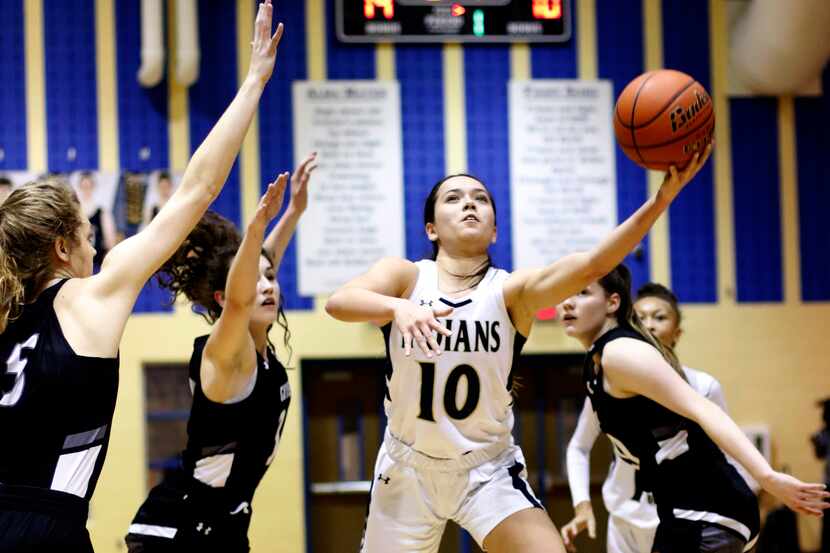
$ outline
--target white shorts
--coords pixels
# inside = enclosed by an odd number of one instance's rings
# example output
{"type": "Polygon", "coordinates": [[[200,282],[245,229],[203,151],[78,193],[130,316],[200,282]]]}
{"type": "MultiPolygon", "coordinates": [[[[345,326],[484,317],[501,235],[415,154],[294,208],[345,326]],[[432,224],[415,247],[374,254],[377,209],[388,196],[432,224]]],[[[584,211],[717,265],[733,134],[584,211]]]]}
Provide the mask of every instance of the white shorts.
{"type": "Polygon", "coordinates": [[[608,517],[607,550],[608,553],[651,553],[656,532],[656,526],[653,528],[642,528],[631,524],[622,519],[612,515],[608,517]]]}
{"type": "Polygon", "coordinates": [[[471,460],[466,456],[459,460],[439,460],[424,455],[401,443],[387,432],[377,458],[366,525],[360,553],[433,553],[438,551],[447,520],[452,520],[470,533],[482,550],[485,537],[502,521],[513,513],[529,508],[542,508],[528,484],[524,458],[520,448],[511,444],[504,444],[486,451],[472,453],[468,456],[489,456],[489,460],[467,467],[471,460]]]}

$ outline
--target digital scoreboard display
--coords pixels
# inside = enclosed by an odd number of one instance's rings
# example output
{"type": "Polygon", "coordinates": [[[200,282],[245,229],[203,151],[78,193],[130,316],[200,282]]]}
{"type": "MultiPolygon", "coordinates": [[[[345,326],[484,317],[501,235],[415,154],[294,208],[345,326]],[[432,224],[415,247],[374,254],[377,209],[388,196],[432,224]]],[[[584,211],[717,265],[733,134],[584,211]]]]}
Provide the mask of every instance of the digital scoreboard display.
{"type": "Polygon", "coordinates": [[[336,0],[338,38],[344,42],[482,42],[563,42],[569,40],[571,35],[570,0],[336,0]]]}

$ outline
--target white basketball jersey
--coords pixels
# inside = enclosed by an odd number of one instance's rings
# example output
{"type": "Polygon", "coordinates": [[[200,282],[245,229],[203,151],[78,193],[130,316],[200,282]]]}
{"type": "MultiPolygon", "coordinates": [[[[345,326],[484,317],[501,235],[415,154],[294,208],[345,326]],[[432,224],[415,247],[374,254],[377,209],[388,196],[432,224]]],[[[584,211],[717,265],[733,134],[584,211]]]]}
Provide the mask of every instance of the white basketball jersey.
{"type": "Polygon", "coordinates": [[[385,407],[390,431],[398,439],[422,453],[440,459],[454,459],[496,442],[512,443],[512,370],[526,339],[514,329],[504,302],[503,285],[509,274],[503,270],[491,268],[473,292],[461,298],[445,298],[438,288],[437,268],[434,261],[424,260],[416,263],[419,270],[417,282],[409,299],[416,304],[434,308],[451,306],[454,312],[439,321],[453,333],[448,337],[437,335],[442,354],[428,358],[415,343],[409,357],[405,357],[402,336],[393,323],[384,327],[388,359],[385,407]]]}

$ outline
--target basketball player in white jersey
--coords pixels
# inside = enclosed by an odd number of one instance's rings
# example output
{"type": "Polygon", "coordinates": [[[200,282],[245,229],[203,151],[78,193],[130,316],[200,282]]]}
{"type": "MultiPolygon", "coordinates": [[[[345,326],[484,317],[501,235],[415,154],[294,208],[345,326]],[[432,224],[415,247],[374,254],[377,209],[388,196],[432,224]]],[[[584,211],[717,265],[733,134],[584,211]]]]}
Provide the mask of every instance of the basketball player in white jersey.
{"type": "Polygon", "coordinates": [[[90,225],[72,191],[59,182],[36,183],[16,189],[0,208],[0,421],[4,442],[0,456],[0,552],[55,551],[87,552],[93,550],[86,527],[87,509],[106,455],[117,391],[119,342],[136,299],[147,280],[178,247],[222,189],[257,107],[262,93],[273,72],[282,26],[272,35],[272,4],[267,0],[258,8],[249,71],[238,93],[189,162],[177,191],[147,228],[110,250],[99,273],[92,275],[93,246],[90,225]]]}
{"type": "Polygon", "coordinates": [[[487,247],[496,240],[495,207],[487,187],[469,175],[453,175],[437,183],[428,196],[424,212],[425,230],[434,247],[434,259],[415,262],[387,257],[334,293],[327,303],[326,310],[338,320],[382,323],[388,356],[386,409],[389,425],[377,461],[361,552],[437,552],[446,520],[453,520],[466,529],[483,549],[494,553],[563,552],[560,536],[527,483],[524,457],[512,439],[512,370],[538,309],[556,303],[613,268],[638,242],[709,156],[710,147],[703,158],[697,158],[680,174],[673,168],[658,193],[591,251],[567,256],[544,268],[508,273],[491,266],[487,247]]]}
{"type": "MultiPolygon", "coordinates": [[[[615,456],[602,489],[603,501],[609,514],[607,529],[607,552],[612,553],[650,553],[659,519],[652,494],[642,488],[633,467],[615,456]]],[[[567,450],[568,481],[576,516],[561,529],[565,547],[574,552],[573,540],[578,533],[587,530],[590,538],[596,538],[596,523],[589,492],[590,452],[601,431],[598,419],[587,398],[567,450]]],[[[647,283],[638,290],[634,309],[645,328],[665,346],[673,350],[682,332],[681,324],[682,316],[676,296],[666,287],[657,283],[647,283]]],[[[726,411],[726,404],[720,383],[712,375],[683,366],[683,370],[690,385],[699,393],[726,411]]],[[[753,491],[757,493],[759,486],[739,464],[732,463],[753,491]]]]}

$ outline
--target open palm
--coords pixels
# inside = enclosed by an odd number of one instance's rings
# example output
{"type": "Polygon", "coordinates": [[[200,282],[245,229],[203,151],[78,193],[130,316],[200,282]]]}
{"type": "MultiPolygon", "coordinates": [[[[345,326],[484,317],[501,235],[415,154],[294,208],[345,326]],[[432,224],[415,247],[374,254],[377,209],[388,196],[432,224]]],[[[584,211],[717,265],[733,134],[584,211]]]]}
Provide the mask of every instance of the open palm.
{"type": "Polygon", "coordinates": [[[266,224],[270,222],[279,212],[283,202],[285,188],[288,178],[288,173],[286,172],[279,175],[275,181],[270,183],[266,191],[261,198],[256,212],[255,217],[266,224]]]}

